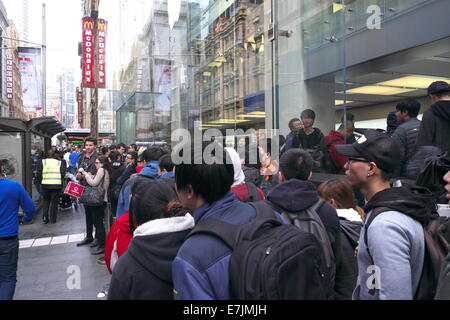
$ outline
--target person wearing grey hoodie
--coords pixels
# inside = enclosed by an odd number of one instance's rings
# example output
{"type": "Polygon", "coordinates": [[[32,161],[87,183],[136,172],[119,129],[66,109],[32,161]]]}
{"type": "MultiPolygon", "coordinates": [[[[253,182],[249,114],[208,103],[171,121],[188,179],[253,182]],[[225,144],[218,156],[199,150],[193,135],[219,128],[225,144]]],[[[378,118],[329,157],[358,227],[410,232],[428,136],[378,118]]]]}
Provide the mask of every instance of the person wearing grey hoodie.
{"type": "Polygon", "coordinates": [[[422,190],[407,187],[397,188],[391,188],[390,179],[401,163],[401,152],[397,142],[385,134],[369,129],[357,142],[350,145],[341,145],[336,147],[336,151],[350,158],[345,167],[347,176],[352,185],[359,187],[368,202],[365,207],[366,216],[361,231],[358,250],[358,275],[357,284],[353,294],[353,300],[412,300],[418,290],[424,263],[425,249],[423,225],[427,224],[431,217],[431,197],[422,190]],[[378,208],[386,208],[379,211],[378,208]]]}

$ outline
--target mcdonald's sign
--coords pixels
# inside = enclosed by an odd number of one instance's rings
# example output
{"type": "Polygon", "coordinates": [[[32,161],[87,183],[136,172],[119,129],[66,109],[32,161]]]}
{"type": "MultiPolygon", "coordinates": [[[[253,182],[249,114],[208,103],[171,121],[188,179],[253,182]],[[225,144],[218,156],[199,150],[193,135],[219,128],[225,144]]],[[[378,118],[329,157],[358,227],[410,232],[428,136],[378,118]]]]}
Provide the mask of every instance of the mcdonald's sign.
{"type": "Polygon", "coordinates": [[[97,72],[94,69],[95,65],[94,52],[94,21],[91,17],[86,17],[82,19],[82,81],[83,87],[95,87],[95,79],[94,72],[97,72]]]}
{"type": "Polygon", "coordinates": [[[94,28],[94,21],[90,18],[86,18],[86,20],[85,20],[83,25],[84,29],[88,29],[93,30],[94,28]]]}
{"type": "Polygon", "coordinates": [[[98,71],[98,84],[97,84],[99,88],[106,88],[106,46],[107,26],[107,22],[103,19],[98,19],[98,40],[97,44],[98,60],[98,65],[97,63],[98,68],[97,73],[98,71]]]}
{"type": "Polygon", "coordinates": [[[102,19],[99,19],[98,22],[98,30],[101,31],[106,31],[106,21],[102,19]]]}

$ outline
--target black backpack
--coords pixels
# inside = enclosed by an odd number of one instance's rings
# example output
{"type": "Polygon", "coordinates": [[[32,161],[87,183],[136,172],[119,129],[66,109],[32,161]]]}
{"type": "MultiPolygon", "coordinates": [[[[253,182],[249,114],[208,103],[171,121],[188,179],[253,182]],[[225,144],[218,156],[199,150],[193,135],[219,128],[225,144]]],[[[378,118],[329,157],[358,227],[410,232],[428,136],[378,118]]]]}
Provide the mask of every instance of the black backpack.
{"type": "Polygon", "coordinates": [[[330,280],[327,276],[326,264],[320,244],[314,235],[299,229],[290,224],[282,224],[272,208],[264,201],[250,204],[256,208],[256,217],[248,223],[240,226],[232,225],[219,220],[209,219],[200,222],[189,235],[202,234],[208,234],[218,237],[233,250],[229,265],[229,275],[231,283],[232,298],[238,300],[324,300],[333,298],[333,289],[330,285],[330,280]]]}
{"type": "Polygon", "coordinates": [[[346,220],[340,220],[340,227],[341,231],[352,248],[355,249],[358,247],[359,238],[360,236],[360,232],[362,227],[362,223],[360,222],[354,222],[346,220]]]}
{"type": "Polygon", "coordinates": [[[271,204],[276,211],[280,212],[285,219],[298,228],[303,231],[313,234],[319,242],[323,252],[328,272],[328,276],[331,282],[332,287],[334,287],[335,271],[336,267],[334,255],[329,236],[325,227],[320,217],[317,212],[326,203],[321,199],[310,207],[302,211],[294,212],[288,212],[272,203],[271,204]]]}
{"type": "Polygon", "coordinates": [[[344,141],[344,139],[342,138],[335,138],[325,145],[323,149],[322,166],[325,171],[332,174],[336,174],[339,173],[339,170],[334,163],[331,158],[330,151],[331,146],[335,143],[339,141],[344,141]]]}
{"type": "Polygon", "coordinates": [[[418,186],[424,187],[428,189],[433,193],[436,198],[438,203],[446,204],[448,201],[446,197],[445,183],[443,179],[446,174],[450,171],[450,156],[445,152],[440,154],[432,156],[426,159],[423,167],[417,179],[415,184],[418,186]]]}
{"type": "MultiPolygon", "coordinates": [[[[432,300],[435,298],[439,284],[440,273],[446,257],[450,252],[450,218],[446,217],[439,217],[436,213],[428,224],[423,226],[424,232],[425,251],[424,264],[418,288],[414,296],[414,300],[432,300]]],[[[364,225],[365,231],[364,240],[371,263],[375,265],[373,258],[369,250],[368,241],[368,229],[370,225],[377,216],[383,212],[392,211],[392,209],[383,207],[377,207],[372,212],[369,218],[364,225]]],[[[368,292],[375,295],[375,289],[373,289],[368,292]]]]}

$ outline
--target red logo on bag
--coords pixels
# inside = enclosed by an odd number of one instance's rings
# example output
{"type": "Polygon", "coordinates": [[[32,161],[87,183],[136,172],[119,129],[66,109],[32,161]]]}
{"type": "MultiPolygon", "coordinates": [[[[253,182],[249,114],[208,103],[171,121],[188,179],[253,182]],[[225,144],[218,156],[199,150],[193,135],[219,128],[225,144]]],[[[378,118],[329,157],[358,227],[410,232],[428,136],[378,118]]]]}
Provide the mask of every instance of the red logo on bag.
{"type": "Polygon", "coordinates": [[[72,182],[69,182],[64,192],[64,193],[74,197],[76,198],[80,198],[82,195],[84,191],[85,187],[82,186],[72,182]]]}

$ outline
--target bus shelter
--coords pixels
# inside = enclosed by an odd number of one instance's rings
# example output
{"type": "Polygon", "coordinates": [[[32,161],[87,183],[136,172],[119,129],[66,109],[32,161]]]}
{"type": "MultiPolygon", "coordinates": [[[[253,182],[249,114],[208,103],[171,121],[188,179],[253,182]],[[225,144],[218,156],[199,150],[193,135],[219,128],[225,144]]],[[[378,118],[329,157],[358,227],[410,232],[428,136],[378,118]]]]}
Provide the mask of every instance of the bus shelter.
{"type": "Polygon", "coordinates": [[[66,130],[54,117],[43,117],[41,118],[35,118],[28,121],[14,118],[0,118],[0,156],[4,169],[4,173],[8,179],[16,181],[22,184],[30,195],[32,194],[33,164],[32,155],[32,150],[39,149],[46,151],[51,148],[51,138],[55,135],[66,130]]]}

